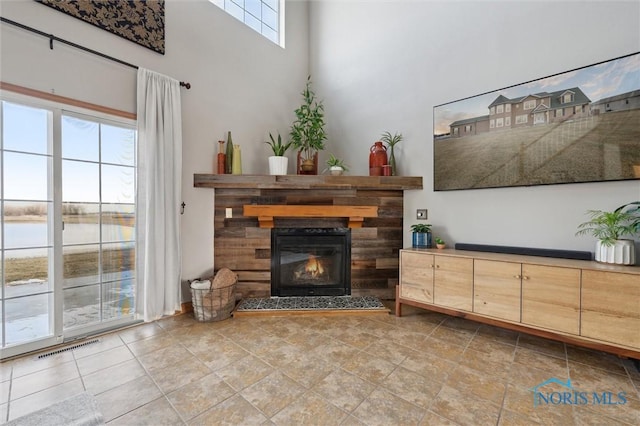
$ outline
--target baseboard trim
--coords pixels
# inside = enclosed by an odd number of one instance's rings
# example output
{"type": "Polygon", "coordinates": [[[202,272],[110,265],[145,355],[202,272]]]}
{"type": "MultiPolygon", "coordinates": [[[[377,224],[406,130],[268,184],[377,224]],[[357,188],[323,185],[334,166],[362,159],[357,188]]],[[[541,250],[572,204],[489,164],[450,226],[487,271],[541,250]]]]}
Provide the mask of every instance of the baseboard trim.
{"type": "Polygon", "coordinates": [[[536,256],[558,258],[582,260],[593,260],[593,256],[591,252],[571,250],[548,249],[540,248],[519,247],[509,246],[484,245],[479,244],[455,243],[455,249],[460,250],[500,253],[536,256]]]}

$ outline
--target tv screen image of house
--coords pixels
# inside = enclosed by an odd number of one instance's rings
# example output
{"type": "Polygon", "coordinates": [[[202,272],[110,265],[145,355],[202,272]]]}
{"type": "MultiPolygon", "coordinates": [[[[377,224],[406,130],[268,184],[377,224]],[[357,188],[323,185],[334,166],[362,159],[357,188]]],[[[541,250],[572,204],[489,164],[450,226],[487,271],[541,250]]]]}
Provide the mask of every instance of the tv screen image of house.
{"type": "Polygon", "coordinates": [[[640,52],[621,57],[434,107],[434,191],[454,190],[640,179],[640,52]]]}

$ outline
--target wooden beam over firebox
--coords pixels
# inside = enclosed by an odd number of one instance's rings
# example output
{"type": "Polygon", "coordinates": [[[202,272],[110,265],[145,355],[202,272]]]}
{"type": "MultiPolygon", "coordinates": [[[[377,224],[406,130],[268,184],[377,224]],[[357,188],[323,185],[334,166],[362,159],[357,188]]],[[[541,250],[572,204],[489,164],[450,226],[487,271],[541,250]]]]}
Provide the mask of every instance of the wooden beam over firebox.
{"type": "Polygon", "coordinates": [[[348,228],[361,228],[365,217],[366,218],[378,217],[378,206],[353,206],[331,205],[243,205],[243,216],[258,217],[260,228],[274,228],[274,217],[299,218],[311,218],[344,217],[348,218],[348,228]]]}

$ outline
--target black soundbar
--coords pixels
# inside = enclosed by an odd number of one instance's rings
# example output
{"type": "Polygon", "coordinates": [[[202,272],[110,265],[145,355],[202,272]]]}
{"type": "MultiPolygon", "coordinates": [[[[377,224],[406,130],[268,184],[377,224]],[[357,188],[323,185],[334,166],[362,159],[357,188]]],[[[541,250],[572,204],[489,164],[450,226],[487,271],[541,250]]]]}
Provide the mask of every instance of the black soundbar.
{"type": "Polygon", "coordinates": [[[592,260],[592,252],[569,250],[550,249],[536,248],[520,247],[485,245],[479,244],[455,243],[455,249],[460,250],[501,253],[512,254],[547,257],[583,260],[592,260]]]}

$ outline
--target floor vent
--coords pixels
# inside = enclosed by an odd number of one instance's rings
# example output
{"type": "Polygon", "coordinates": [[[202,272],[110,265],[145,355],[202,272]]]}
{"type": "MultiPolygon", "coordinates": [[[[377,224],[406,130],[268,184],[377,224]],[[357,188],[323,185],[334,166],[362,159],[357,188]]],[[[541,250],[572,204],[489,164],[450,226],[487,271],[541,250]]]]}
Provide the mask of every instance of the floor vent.
{"type": "Polygon", "coordinates": [[[37,359],[42,359],[47,357],[61,353],[78,348],[93,344],[99,342],[99,339],[96,339],[89,341],[71,346],[57,350],[44,354],[39,355],[37,359]]]}

